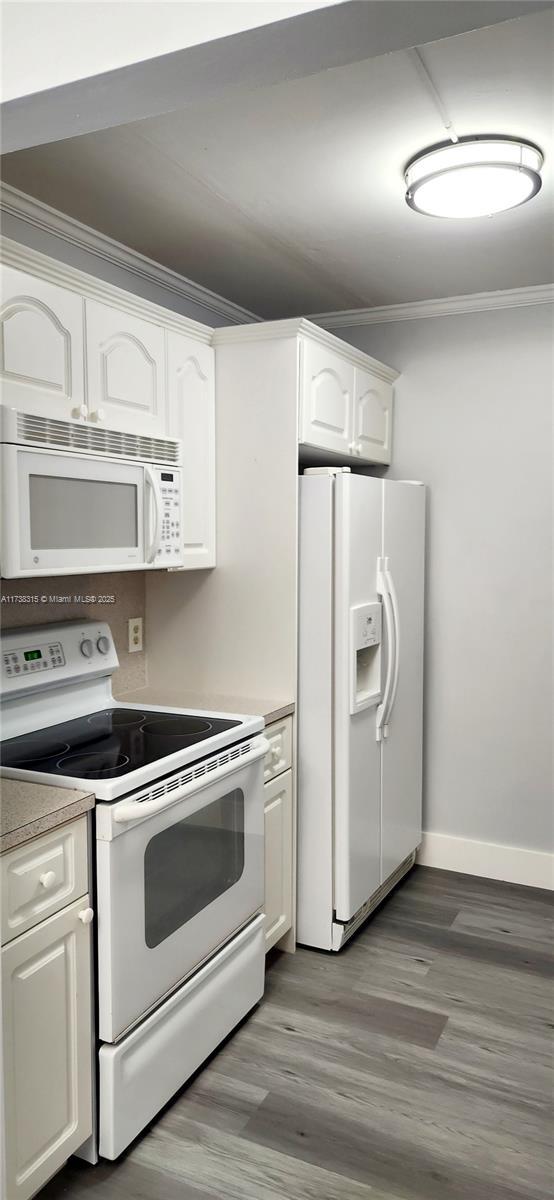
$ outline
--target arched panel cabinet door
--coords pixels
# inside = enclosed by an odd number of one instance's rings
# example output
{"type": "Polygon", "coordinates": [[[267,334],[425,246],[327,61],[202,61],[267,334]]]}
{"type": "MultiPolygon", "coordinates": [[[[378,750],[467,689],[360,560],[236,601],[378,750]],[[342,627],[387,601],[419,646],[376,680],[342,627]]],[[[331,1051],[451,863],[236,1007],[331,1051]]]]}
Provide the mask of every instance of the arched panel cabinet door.
{"type": "Polygon", "coordinates": [[[391,460],[392,423],[393,407],[393,390],[392,385],[369,372],[357,367],[355,373],[354,406],[354,439],[359,457],[371,462],[389,464],[391,460]]]}
{"type": "Polygon", "coordinates": [[[83,299],[77,294],[5,265],[2,269],[2,300],[0,312],[0,374],[2,381],[2,400],[4,404],[16,406],[29,413],[65,420],[81,416],[81,408],[84,403],[83,336],[83,299]]]}
{"type": "Polygon", "coordinates": [[[300,427],[300,442],[348,457],[352,452],[352,409],[354,378],[354,369],[351,363],[325,346],[307,339],[300,339],[300,406],[301,410],[300,427]]]}
{"type": "Polygon", "coordinates": [[[86,300],[85,305],[87,367],[87,398],[89,419],[99,425],[147,436],[163,436],[167,434],[166,421],[164,332],[162,327],[121,310],[93,300],[86,300]]]}
{"type": "Polygon", "coordinates": [[[182,475],[183,509],[182,527],[185,569],[215,567],[216,556],[215,413],[214,374],[214,352],[211,347],[179,333],[168,331],[167,337],[168,357],[168,398],[169,436],[182,439],[183,466],[182,475]]]}

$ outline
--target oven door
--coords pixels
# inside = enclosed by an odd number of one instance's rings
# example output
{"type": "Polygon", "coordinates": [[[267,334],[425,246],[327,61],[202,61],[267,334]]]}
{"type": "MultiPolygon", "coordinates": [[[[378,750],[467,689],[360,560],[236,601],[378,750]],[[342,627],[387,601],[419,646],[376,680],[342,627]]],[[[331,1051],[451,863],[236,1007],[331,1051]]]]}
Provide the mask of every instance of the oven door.
{"type": "Polygon", "coordinates": [[[101,1041],[114,1042],[156,1005],[241,928],[264,906],[263,759],[268,745],[264,737],[234,747],[127,800],[97,806],[97,866],[99,1029],[101,1041]]]}
{"type": "Polygon", "coordinates": [[[150,503],[145,504],[147,472],[144,464],[111,460],[37,449],[23,449],[14,445],[3,445],[2,450],[3,485],[2,574],[7,577],[50,575],[144,567],[147,556],[145,524],[151,524],[150,503]]]}

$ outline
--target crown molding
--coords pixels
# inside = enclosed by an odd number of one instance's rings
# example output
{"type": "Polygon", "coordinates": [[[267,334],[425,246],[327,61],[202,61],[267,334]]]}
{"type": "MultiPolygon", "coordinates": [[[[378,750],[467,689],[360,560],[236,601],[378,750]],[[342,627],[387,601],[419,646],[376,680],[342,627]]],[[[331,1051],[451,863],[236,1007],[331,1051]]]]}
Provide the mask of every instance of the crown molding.
{"type": "Polygon", "coordinates": [[[319,325],[315,324],[312,319],[300,318],[293,318],[245,325],[241,327],[219,328],[213,331],[212,343],[215,347],[232,344],[241,344],[281,339],[292,339],[300,335],[318,343],[333,351],[356,366],[369,371],[375,376],[389,383],[393,383],[398,377],[399,372],[347,343],[319,325]]]}
{"type": "Polygon", "coordinates": [[[53,208],[39,200],[6,184],[0,183],[0,210],[29,224],[136,276],[163,288],[168,292],[201,306],[209,313],[234,324],[255,322],[260,319],[250,311],[226,299],[104,234],[53,208]]]}
{"type": "Polygon", "coordinates": [[[212,327],[182,315],[80,270],[14,240],[2,236],[0,240],[0,262],[4,265],[48,281],[67,290],[76,292],[79,296],[100,301],[132,315],[160,325],[165,329],[172,330],[209,345],[212,340],[212,327]]]}
{"type": "Polygon", "coordinates": [[[488,311],[554,302],[554,285],[545,284],[499,291],[478,293],[442,298],[417,301],[378,307],[317,314],[310,317],[310,321],[315,322],[327,329],[337,329],[376,324],[488,311]]]}

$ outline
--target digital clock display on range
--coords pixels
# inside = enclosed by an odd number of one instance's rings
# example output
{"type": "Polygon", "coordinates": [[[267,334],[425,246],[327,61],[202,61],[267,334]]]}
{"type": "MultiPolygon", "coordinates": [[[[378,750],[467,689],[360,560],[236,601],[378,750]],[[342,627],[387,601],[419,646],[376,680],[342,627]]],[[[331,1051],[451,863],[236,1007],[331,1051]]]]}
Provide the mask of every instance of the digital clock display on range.
{"type": "Polygon", "coordinates": [[[25,651],[23,656],[25,661],[30,661],[40,659],[42,658],[42,653],[40,649],[25,651]]]}

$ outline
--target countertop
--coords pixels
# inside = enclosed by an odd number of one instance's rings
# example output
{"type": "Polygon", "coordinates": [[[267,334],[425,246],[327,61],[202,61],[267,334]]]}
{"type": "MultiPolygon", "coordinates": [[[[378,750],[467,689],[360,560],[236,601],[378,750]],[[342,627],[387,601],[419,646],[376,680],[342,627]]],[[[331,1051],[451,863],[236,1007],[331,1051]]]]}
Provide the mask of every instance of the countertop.
{"type": "Polygon", "coordinates": [[[294,713],[295,707],[293,701],[286,701],[234,696],[182,689],[146,686],[135,690],[117,693],[116,699],[121,703],[127,703],[162,706],[225,713],[263,716],[267,725],[294,713]]]}
{"type": "Polygon", "coordinates": [[[93,808],[95,804],[94,794],[71,789],[2,778],[0,782],[0,853],[3,853],[79,816],[93,808]]]}

